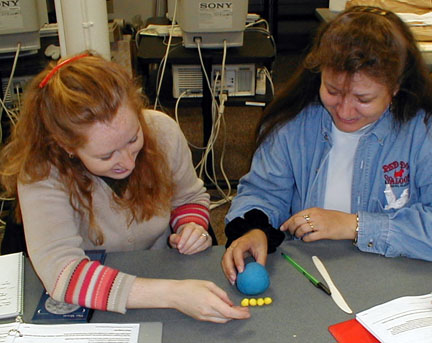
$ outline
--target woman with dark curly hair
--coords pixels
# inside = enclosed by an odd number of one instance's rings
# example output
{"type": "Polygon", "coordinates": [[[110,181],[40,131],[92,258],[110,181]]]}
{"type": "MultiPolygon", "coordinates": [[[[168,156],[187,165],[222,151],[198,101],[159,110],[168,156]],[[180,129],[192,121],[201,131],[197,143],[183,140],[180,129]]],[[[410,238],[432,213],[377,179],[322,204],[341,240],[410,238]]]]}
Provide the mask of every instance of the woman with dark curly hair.
{"type": "Polygon", "coordinates": [[[266,110],[258,131],[257,146],[249,173],[242,178],[226,220],[227,250],[221,263],[227,278],[234,284],[237,272],[244,270],[244,257],[250,254],[261,264],[265,264],[267,253],[274,251],[286,236],[308,242],[324,239],[351,240],[362,251],[380,254],[391,257],[402,256],[432,261],[432,137],[430,129],[430,119],[432,111],[432,84],[427,69],[410,30],[396,14],[379,8],[357,6],[340,13],[335,19],[322,25],[309,52],[293,77],[288,80],[286,89],[278,95],[266,110]]]}

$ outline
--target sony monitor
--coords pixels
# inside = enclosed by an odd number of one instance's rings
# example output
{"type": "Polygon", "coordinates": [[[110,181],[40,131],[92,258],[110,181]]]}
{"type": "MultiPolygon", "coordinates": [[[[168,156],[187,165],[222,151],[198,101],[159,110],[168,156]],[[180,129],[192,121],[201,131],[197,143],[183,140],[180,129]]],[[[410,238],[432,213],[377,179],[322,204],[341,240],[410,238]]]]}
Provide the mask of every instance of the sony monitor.
{"type": "Polygon", "coordinates": [[[225,43],[227,47],[238,47],[243,45],[243,37],[248,9],[248,0],[215,1],[207,0],[168,0],[168,18],[174,16],[174,8],[176,8],[175,15],[175,20],[179,25],[182,31],[183,39],[183,46],[196,48],[198,39],[202,48],[223,48],[225,43]]]}
{"type": "Polygon", "coordinates": [[[5,55],[16,53],[19,43],[20,45],[20,52],[29,53],[37,52],[40,47],[40,25],[38,15],[38,9],[37,0],[4,0],[0,2],[0,54],[5,55]]]}

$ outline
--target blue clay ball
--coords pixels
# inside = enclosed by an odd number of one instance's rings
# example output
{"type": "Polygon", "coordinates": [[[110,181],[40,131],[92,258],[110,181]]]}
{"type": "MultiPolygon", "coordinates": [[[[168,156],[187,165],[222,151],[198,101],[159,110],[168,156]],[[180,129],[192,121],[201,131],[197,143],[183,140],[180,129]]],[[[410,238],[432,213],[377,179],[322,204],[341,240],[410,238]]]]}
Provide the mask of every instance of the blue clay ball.
{"type": "Polygon", "coordinates": [[[267,290],[270,284],[270,280],[269,275],[265,267],[260,264],[256,262],[251,262],[246,265],[243,272],[238,274],[236,283],[239,291],[244,294],[249,295],[256,295],[262,293],[267,290]]]}

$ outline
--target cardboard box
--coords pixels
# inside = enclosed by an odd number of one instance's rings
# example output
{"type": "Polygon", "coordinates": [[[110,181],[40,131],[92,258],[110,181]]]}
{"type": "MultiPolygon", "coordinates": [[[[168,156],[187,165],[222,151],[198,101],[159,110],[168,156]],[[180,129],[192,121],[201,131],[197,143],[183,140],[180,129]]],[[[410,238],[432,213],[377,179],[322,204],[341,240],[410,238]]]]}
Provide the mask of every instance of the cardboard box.
{"type": "Polygon", "coordinates": [[[127,35],[123,35],[123,38],[112,43],[111,44],[111,55],[112,61],[118,63],[127,69],[132,78],[135,74],[136,58],[136,48],[134,43],[131,39],[131,36],[127,35]]]}

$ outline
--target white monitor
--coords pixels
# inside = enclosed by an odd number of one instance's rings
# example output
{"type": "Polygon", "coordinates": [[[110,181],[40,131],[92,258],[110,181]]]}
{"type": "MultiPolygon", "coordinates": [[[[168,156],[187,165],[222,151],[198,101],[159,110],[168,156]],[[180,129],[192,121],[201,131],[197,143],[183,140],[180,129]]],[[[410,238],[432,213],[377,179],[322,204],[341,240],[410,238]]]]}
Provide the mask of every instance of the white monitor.
{"type": "Polygon", "coordinates": [[[183,37],[183,45],[186,47],[197,47],[196,39],[200,39],[200,47],[205,48],[222,48],[225,40],[227,47],[237,47],[243,45],[243,37],[248,9],[248,0],[215,1],[209,0],[168,0],[168,17],[173,16],[175,5],[176,5],[175,19],[182,31],[183,37]]]}
{"type": "Polygon", "coordinates": [[[1,1],[0,14],[0,54],[13,53],[17,50],[18,43],[21,43],[20,51],[27,52],[36,52],[40,47],[40,25],[38,15],[38,6],[36,0],[16,0],[12,1],[1,1]]]}

